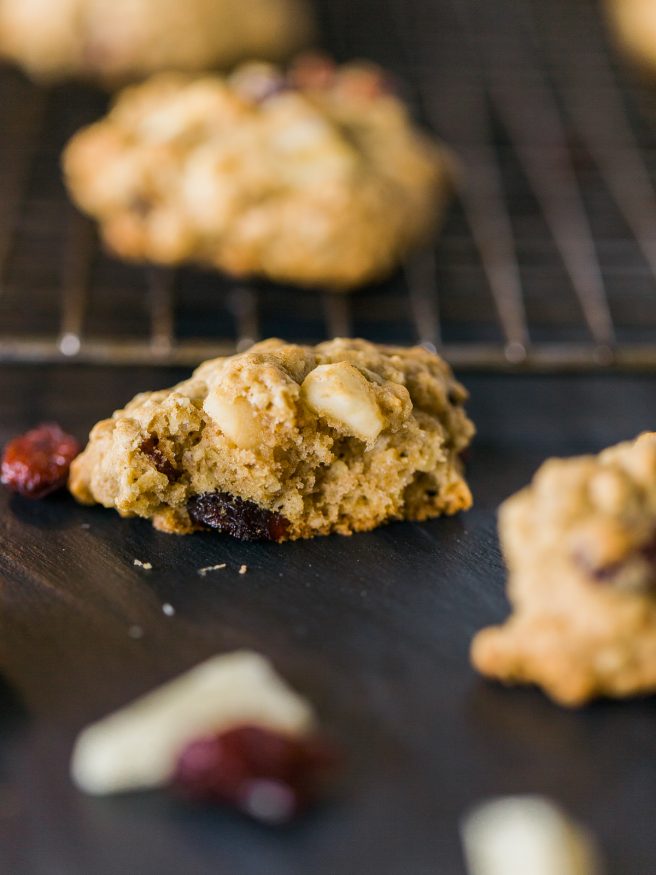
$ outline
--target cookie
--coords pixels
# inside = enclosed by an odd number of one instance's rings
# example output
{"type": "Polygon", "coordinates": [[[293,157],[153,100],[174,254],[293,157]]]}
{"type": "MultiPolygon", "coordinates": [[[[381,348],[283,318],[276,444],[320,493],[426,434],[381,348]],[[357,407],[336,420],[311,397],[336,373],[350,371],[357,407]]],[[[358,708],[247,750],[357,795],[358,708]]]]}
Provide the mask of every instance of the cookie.
{"type": "Polygon", "coordinates": [[[414,128],[401,101],[390,92],[381,70],[361,64],[335,68],[328,61],[305,59],[286,74],[267,64],[248,64],[229,77],[162,75],[122,93],[107,117],[74,136],[64,155],[64,171],[69,190],[78,207],[98,220],[106,244],[121,257],[172,265],[193,261],[213,266],[236,277],[264,277],[277,282],[345,290],[387,276],[411,250],[431,237],[450,187],[450,163],[446,152],[414,128]]]}
{"type": "Polygon", "coordinates": [[[161,70],[200,71],[217,67],[225,68],[248,57],[272,60],[282,59],[306,45],[312,36],[312,26],[304,0],[219,0],[160,0],[0,0],[0,53],[15,61],[36,77],[58,79],[76,76],[90,77],[113,83],[139,78],[161,70]]]}
{"type": "Polygon", "coordinates": [[[622,50],[639,65],[646,70],[656,71],[656,7],[651,0],[606,0],[608,18],[615,37],[622,50]]]}
{"type": "Polygon", "coordinates": [[[244,539],[284,540],[369,530],[390,520],[420,520],[469,508],[472,497],[463,476],[461,456],[475,431],[462,406],[468,395],[442,359],[424,349],[378,346],[362,340],[338,339],[310,347],[269,340],[255,345],[248,352],[203,363],[188,380],[168,390],[143,393],[92,430],[87,448],[72,464],[69,489],[80,502],[115,508],[121,515],[148,517],[158,529],[176,534],[211,528],[244,539]]]}
{"type": "Polygon", "coordinates": [[[558,702],[575,707],[597,696],[622,697],[656,690],[656,433],[645,434],[636,440],[604,450],[600,455],[548,460],[537,473],[531,485],[508,500],[501,508],[499,529],[502,546],[509,569],[508,593],[514,613],[503,626],[484,630],[475,638],[472,650],[473,664],[484,674],[509,683],[535,683],[558,702]]]}

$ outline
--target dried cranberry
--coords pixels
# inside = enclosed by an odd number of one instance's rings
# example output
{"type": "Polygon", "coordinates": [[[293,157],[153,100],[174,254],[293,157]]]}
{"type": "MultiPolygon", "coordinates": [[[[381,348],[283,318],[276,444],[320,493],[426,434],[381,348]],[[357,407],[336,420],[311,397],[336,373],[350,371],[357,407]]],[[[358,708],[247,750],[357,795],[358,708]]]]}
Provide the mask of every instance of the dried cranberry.
{"type": "Polygon", "coordinates": [[[465,400],[464,394],[460,391],[453,388],[450,388],[447,393],[447,399],[449,403],[454,406],[462,405],[465,400]]]}
{"type": "Polygon", "coordinates": [[[317,737],[294,737],[253,725],[245,725],[191,742],[182,752],[177,763],[174,781],[185,797],[196,801],[230,805],[258,820],[274,824],[287,822],[307,807],[317,796],[325,779],[336,766],[337,758],[333,749],[317,737]]]}
{"type": "Polygon", "coordinates": [[[187,510],[192,520],[198,524],[213,528],[241,540],[266,540],[278,542],[284,540],[288,535],[290,524],[283,516],[260,506],[253,502],[224,492],[214,492],[194,496],[188,501],[187,510]]]}
{"type": "Polygon", "coordinates": [[[649,568],[643,579],[643,586],[651,589],[656,587],[656,535],[641,545],[637,546],[623,559],[603,565],[593,565],[584,553],[578,552],[573,557],[576,563],[595,581],[606,584],[614,584],[621,579],[622,574],[630,564],[642,559],[648,564],[649,568]]]}
{"type": "Polygon", "coordinates": [[[132,213],[138,217],[143,218],[147,218],[152,213],[154,206],[152,199],[149,198],[142,194],[136,194],[130,201],[129,206],[132,213]]]}
{"type": "Polygon", "coordinates": [[[595,567],[591,567],[583,560],[581,560],[577,563],[584,568],[586,572],[596,581],[601,582],[611,582],[619,573],[624,563],[614,563],[603,566],[595,567]]]}
{"type": "Polygon", "coordinates": [[[651,540],[644,544],[639,550],[640,554],[646,561],[655,566],[656,566],[656,534],[651,539],[651,540]]]}
{"type": "Polygon", "coordinates": [[[285,76],[271,70],[255,67],[236,74],[232,78],[231,83],[238,93],[245,99],[256,104],[261,104],[291,89],[291,84],[285,76]]]}
{"type": "Polygon", "coordinates": [[[9,442],[5,448],[2,460],[0,481],[11,490],[29,498],[41,498],[66,485],[71,462],[79,454],[81,447],[75,438],[65,433],[56,423],[42,424],[9,442]]]}
{"type": "Polygon", "coordinates": [[[290,84],[294,87],[302,89],[327,89],[334,83],[337,71],[335,63],[328,57],[318,52],[309,52],[298,57],[289,71],[288,77],[290,84]]]}
{"type": "Polygon", "coordinates": [[[374,66],[363,66],[346,68],[338,78],[337,87],[339,93],[351,99],[361,101],[372,101],[380,97],[396,93],[397,89],[392,79],[380,69],[374,66]]]}
{"type": "Polygon", "coordinates": [[[178,471],[165,455],[159,448],[159,438],[155,435],[151,435],[140,444],[140,451],[150,458],[158,472],[162,473],[168,478],[169,482],[174,482],[178,476],[178,471]]]}

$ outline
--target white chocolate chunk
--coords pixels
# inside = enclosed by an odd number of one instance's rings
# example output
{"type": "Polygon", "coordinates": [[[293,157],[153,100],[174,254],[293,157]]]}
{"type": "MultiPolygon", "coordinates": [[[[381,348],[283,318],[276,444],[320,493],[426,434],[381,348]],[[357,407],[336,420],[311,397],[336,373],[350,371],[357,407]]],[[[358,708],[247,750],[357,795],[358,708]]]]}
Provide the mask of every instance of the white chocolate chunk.
{"type": "Polygon", "coordinates": [[[597,852],[589,835],[569,820],[559,808],[548,800],[537,796],[504,798],[483,804],[465,818],[462,827],[464,849],[470,875],[561,875],[599,875],[600,871],[597,852]]]}
{"type": "Polygon", "coordinates": [[[228,399],[220,392],[220,387],[216,387],[209,392],[203,404],[204,410],[219,427],[223,433],[239,447],[243,449],[252,449],[260,443],[262,434],[256,413],[245,398],[228,399]]]}
{"type": "Polygon", "coordinates": [[[254,724],[282,732],[301,733],[313,727],[314,717],[310,704],[288,687],[265,658],[254,652],[240,651],[214,657],[120,710],[83,730],[77,738],[72,757],[71,772],[74,783],[85,792],[98,795],[159,786],[171,780],[178,756],[188,743],[208,733],[220,732],[241,724],[254,724]]]}
{"type": "Polygon", "coordinates": [[[348,362],[340,362],[332,364],[319,365],[308,374],[301,387],[305,402],[315,413],[342,428],[348,433],[370,444],[374,442],[386,424],[373,390],[367,379],[358,369],[348,362]]]}

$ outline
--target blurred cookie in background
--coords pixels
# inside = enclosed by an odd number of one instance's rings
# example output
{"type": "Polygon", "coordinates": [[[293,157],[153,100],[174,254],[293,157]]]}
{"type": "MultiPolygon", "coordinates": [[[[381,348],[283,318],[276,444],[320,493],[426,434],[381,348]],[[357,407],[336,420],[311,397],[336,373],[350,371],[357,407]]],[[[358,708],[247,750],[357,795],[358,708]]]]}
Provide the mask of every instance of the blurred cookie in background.
{"type": "Polygon", "coordinates": [[[451,187],[451,160],[448,152],[416,128],[381,70],[369,64],[336,65],[318,56],[304,57],[287,73],[264,63],[245,64],[229,77],[161,75],[123,92],[106,118],[78,133],[65,150],[64,168],[69,190],[78,207],[98,220],[105,243],[121,257],[172,265],[195,260],[237,277],[262,277],[279,282],[344,291],[387,276],[413,248],[432,237],[451,187]]]}
{"type": "Polygon", "coordinates": [[[647,70],[656,71],[656,3],[652,0],[606,0],[607,16],[617,42],[622,50],[635,62],[647,70]]]}
{"type": "Polygon", "coordinates": [[[23,67],[34,77],[54,80],[79,76],[94,78],[110,85],[144,77],[151,73],[164,70],[193,71],[228,67],[248,57],[276,60],[283,59],[311,42],[313,34],[311,15],[303,0],[146,0],[0,0],[0,53],[23,67]]]}

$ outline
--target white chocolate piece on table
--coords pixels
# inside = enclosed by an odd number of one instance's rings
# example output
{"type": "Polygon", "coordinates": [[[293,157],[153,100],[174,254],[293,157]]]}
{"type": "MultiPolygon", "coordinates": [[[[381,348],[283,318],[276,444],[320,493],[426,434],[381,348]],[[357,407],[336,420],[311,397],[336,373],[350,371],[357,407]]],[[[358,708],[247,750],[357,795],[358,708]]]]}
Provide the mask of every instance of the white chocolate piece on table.
{"type": "Polygon", "coordinates": [[[555,804],[539,796],[520,796],[497,799],[483,804],[467,815],[461,827],[466,860],[470,875],[601,875],[597,852],[590,836],[564,814],[555,804]]]}
{"type": "Polygon", "coordinates": [[[264,657],[252,651],[238,651],[210,659],[82,731],[75,744],[71,765],[71,773],[74,783],[85,792],[98,795],[155,787],[166,783],[172,778],[178,756],[188,743],[209,733],[221,732],[242,724],[254,724],[282,732],[298,734],[308,731],[315,721],[310,704],[288,687],[264,657]]]}

